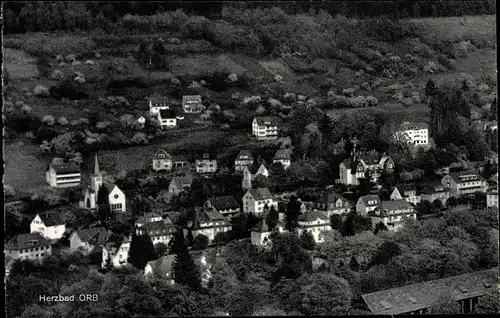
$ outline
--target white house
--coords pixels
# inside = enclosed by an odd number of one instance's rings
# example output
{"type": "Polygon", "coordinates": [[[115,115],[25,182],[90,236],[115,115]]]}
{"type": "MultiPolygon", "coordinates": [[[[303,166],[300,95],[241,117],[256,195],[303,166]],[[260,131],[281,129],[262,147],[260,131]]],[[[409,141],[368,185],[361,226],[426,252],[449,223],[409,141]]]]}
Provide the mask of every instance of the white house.
{"type": "Polygon", "coordinates": [[[114,185],[108,196],[109,203],[111,211],[114,212],[125,212],[126,210],[126,197],[122,190],[119,189],[118,186],[114,185]]]}
{"type": "Polygon", "coordinates": [[[64,234],[66,230],[66,225],[58,213],[51,213],[47,212],[45,213],[37,214],[30,224],[30,232],[35,233],[37,232],[41,234],[46,238],[52,240],[57,240],[61,238],[64,234]]]}
{"type": "Polygon", "coordinates": [[[76,164],[70,163],[52,163],[48,168],[46,172],[46,180],[52,188],[58,188],[75,187],[80,185],[81,181],[81,175],[80,168],[76,164]]]}
{"type": "Polygon", "coordinates": [[[356,212],[361,214],[366,215],[370,212],[374,211],[376,208],[380,206],[381,202],[378,196],[376,195],[368,195],[364,196],[361,196],[358,200],[356,204],[356,212]]]}
{"type": "Polygon", "coordinates": [[[404,200],[414,205],[415,205],[421,202],[421,198],[420,195],[417,195],[416,190],[414,186],[406,185],[402,186],[398,186],[394,188],[390,195],[390,199],[393,200],[404,200]]]}
{"type": "Polygon", "coordinates": [[[217,234],[230,231],[232,228],[231,224],[223,215],[213,208],[206,209],[201,209],[196,211],[197,215],[197,219],[192,225],[191,223],[193,238],[200,234],[207,236],[210,242],[212,242],[217,234]]]}
{"type": "Polygon", "coordinates": [[[87,229],[77,230],[72,233],[69,239],[70,243],[70,250],[73,251],[79,250],[87,253],[92,251],[94,247],[99,246],[103,246],[108,240],[111,234],[110,232],[103,227],[93,227],[87,229]]]}
{"type": "Polygon", "coordinates": [[[343,161],[339,166],[339,172],[340,178],[337,182],[347,185],[359,185],[359,179],[364,178],[368,179],[376,184],[380,178],[382,173],[392,173],[394,168],[394,162],[390,156],[384,155],[379,159],[379,155],[374,151],[364,154],[354,154],[349,158],[343,161]]]}
{"type": "Polygon", "coordinates": [[[428,140],[428,125],[425,123],[413,123],[406,121],[400,125],[399,129],[395,132],[394,137],[397,142],[414,145],[427,145],[429,141],[428,140]]]}
{"type": "Polygon", "coordinates": [[[113,267],[118,267],[126,265],[128,262],[128,256],[130,248],[130,238],[123,236],[116,237],[111,237],[107,243],[103,246],[102,251],[102,269],[107,265],[108,259],[113,267]]]}
{"type": "Polygon", "coordinates": [[[318,211],[322,213],[329,218],[332,214],[343,215],[348,214],[351,210],[352,204],[348,199],[343,196],[333,192],[330,192],[318,199],[314,204],[314,211],[318,211]]]}
{"type": "Polygon", "coordinates": [[[155,95],[150,97],[149,97],[148,101],[150,113],[155,115],[159,113],[161,109],[162,110],[166,110],[170,108],[168,104],[168,102],[167,98],[161,96],[155,95]]]}
{"type": "Polygon", "coordinates": [[[246,166],[250,166],[254,164],[254,159],[250,151],[248,150],[241,150],[235,160],[235,171],[242,171],[244,170],[246,166]]]}
{"type": "Polygon", "coordinates": [[[200,95],[186,95],[182,97],[182,107],[185,113],[198,113],[202,112],[205,108],[203,104],[202,105],[202,100],[200,95]]]}
{"type": "MultiPolygon", "coordinates": [[[[257,246],[261,246],[268,249],[271,245],[271,241],[270,237],[272,230],[267,223],[264,217],[251,231],[251,243],[257,246]]],[[[281,233],[285,231],[284,226],[279,220],[275,230],[281,233]]]]}
{"type": "Polygon", "coordinates": [[[260,188],[256,189],[251,189],[247,191],[243,197],[243,212],[248,213],[262,214],[266,205],[270,208],[274,205],[277,210],[277,201],[275,201],[273,196],[267,188],[260,188]]]}
{"type": "Polygon", "coordinates": [[[451,173],[447,175],[442,178],[441,182],[444,187],[449,190],[451,196],[458,197],[462,195],[469,195],[473,194],[478,191],[481,192],[487,192],[487,184],[486,180],[477,173],[473,171],[463,171],[461,172],[457,172],[451,173]]]}
{"type": "Polygon", "coordinates": [[[301,236],[305,231],[310,232],[313,236],[316,243],[324,242],[324,237],[323,233],[327,231],[332,231],[330,223],[330,219],[322,213],[315,211],[308,211],[301,214],[298,219],[298,235],[301,236]]]}
{"type": "Polygon", "coordinates": [[[13,259],[41,261],[44,257],[52,254],[52,247],[53,243],[49,240],[45,238],[39,233],[30,233],[28,234],[21,234],[17,235],[10,240],[5,244],[5,255],[13,259]]]}
{"type": "Polygon", "coordinates": [[[195,160],[196,172],[201,173],[213,173],[217,171],[217,158],[212,154],[208,152],[206,152],[201,154],[199,158],[195,160]]]}
{"type": "Polygon", "coordinates": [[[379,207],[373,211],[369,212],[372,222],[373,226],[381,222],[390,230],[393,231],[399,230],[403,225],[404,220],[410,218],[416,219],[417,213],[414,207],[405,200],[393,200],[389,201],[382,201],[379,207]]]}
{"type": "Polygon", "coordinates": [[[262,117],[255,117],[252,123],[252,134],[259,140],[266,140],[277,139],[278,133],[278,121],[275,117],[266,116],[262,117]]]}
{"type": "Polygon", "coordinates": [[[252,182],[257,176],[261,175],[265,177],[269,177],[269,171],[264,164],[261,164],[257,166],[245,166],[243,170],[242,188],[245,190],[251,189],[252,187],[252,182]]]}
{"type": "Polygon", "coordinates": [[[167,109],[163,110],[163,109],[158,112],[157,117],[162,129],[165,128],[175,128],[177,125],[177,117],[174,109],[167,109]]]}
{"type": "Polygon", "coordinates": [[[160,171],[171,171],[173,166],[172,157],[170,154],[163,149],[159,149],[155,154],[153,158],[153,170],[157,172],[160,171]]]}
{"type": "Polygon", "coordinates": [[[291,164],[291,151],[288,149],[279,149],[276,153],[273,159],[273,163],[281,163],[284,169],[287,169],[291,164]]]}
{"type": "Polygon", "coordinates": [[[496,190],[490,190],[492,191],[487,192],[487,201],[486,199],[487,208],[499,209],[498,200],[498,191],[496,190]]]}

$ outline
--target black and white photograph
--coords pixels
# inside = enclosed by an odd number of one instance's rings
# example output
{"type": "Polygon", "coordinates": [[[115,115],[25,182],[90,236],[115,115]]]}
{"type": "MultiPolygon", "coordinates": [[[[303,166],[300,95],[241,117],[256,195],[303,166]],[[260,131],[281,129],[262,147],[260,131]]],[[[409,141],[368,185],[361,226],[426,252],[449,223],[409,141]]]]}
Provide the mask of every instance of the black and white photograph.
{"type": "Polygon", "coordinates": [[[2,70],[5,317],[13,318],[317,316],[500,314],[499,246],[497,64],[496,1],[398,0],[362,1],[307,0],[296,1],[2,1],[2,70]]]}

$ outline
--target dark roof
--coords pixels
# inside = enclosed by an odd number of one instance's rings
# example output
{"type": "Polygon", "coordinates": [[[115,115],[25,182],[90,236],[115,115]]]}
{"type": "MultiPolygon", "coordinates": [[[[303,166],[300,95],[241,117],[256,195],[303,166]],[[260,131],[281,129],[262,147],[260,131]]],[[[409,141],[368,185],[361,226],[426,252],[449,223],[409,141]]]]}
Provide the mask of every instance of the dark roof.
{"type": "Polygon", "coordinates": [[[400,127],[401,130],[411,130],[428,129],[428,124],[423,122],[420,122],[414,123],[406,121],[401,124],[400,127]]]}
{"type": "Polygon", "coordinates": [[[423,309],[428,308],[440,297],[450,293],[453,299],[458,301],[497,292],[498,286],[498,268],[492,268],[492,269],[445,278],[376,292],[368,294],[362,295],[362,297],[372,312],[377,315],[393,315],[407,313],[423,309]]]}
{"type": "Polygon", "coordinates": [[[71,163],[64,163],[60,164],[51,164],[50,167],[54,169],[58,174],[69,173],[80,173],[80,168],[78,165],[71,163]]]}
{"type": "Polygon", "coordinates": [[[46,212],[38,214],[45,226],[51,226],[64,225],[65,223],[60,213],[55,211],[53,212],[46,212]]]}
{"type": "Polygon", "coordinates": [[[479,175],[475,170],[470,170],[468,171],[453,172],[449,174],[452,179],[457,183],[464,183],[472,181],[482,181],[485,179],[479,175]]]}
{"type": "Polygon", "coordinates": [[[106,249],[112,252],[113,253],[117,252],[116,251],[122,244],[130,242],[129,241],[129,240],[126,236],[120,235],[112,235],[108,237],[108,240],[105,245],[106,249]]]}
{"type": "Polygon", "coordinates": [[[413,207],[411,204],[404,200],[391,200],[389,201],[382,201],[381,206],[381,208],[385,210],[386,209],[391,211],[395,210],[404,209],[413,209],[413,207]]]}
{"type": "Polygon", "coordinates": [[[258,125],[261,126],[276,126],[278,125],[278,121],[276,117],[268,116],[263,116],[259,117],[255,117],[256,120],[258,125]]]}
{"type": "Polygon", "coordinates": [[[90,228],[76,231],[76,233],[80,239],[84,242],[88,242],[94,245],[104,245],[108,239],[111,234],[103,227],[92,227],[94,228],[90,228]]]}
{"type": "Polygon", "coordinates": [[[147,233],[150,237],[157,236],[162,236],[168,234],[170,235],[176,232],[176,228],[173,224],[169,224],[162,221],[159,221],[155,222],[151,222],[144,225],[140,230],[147,231],[147,233]]]}
{"type": "Polygon", "coordinates": [[[222,197],[217,197],[210,199],[209,200],[211,204],[215,209],[219,210],[223,210],[239,208],[240,206],[238,202],[235,198],[234,196],[220,196],[222,197]]]}
{"type": "Polygon", "coordinates": [[[152,267],[153,273],[154,275],[159,276],[164,276],[168,273],[172,271],[174,262],[175,260],[175,255],[171,254],[170,255],[166,255],[161,257],[157,260],[149,261],[146,266],[149,265],[152,267]]]}
{"type": "Polygon", "coordinates": [[[252,232],[264,233],[269,232],[270,232],[270,229],[264,217],[252,230],[252,232]]]}
{"type": "Polygon", "coordinates": [[[311,210],[301,214],[298,218],[298,221],[303,222],[310,222],[314,221],[318,219],[324,220],[328,220],[328,218],[320,212],[311,210]]]}
{"type": "Polygon", "coordinates": [[[46,239],[39,233],[29,233],[25,234],[21,234],[17,235],[10,240],[5,246],[5,250],[17,250],[35,248],[43,246],[51,245],[52,243],[51,241],[46,239]]]}
{"type": "Polygon", "coordinates": [[[150,96],[148,99],[152,104],[165,103],[165,105],[169,101],[167,97],[156,95],[152,95],[154,96],[150,96]]]}
{"type": "Polygon", "coordinates": [[[199,214],[199,219],[200,223],[203,223],[215,221],[225,220],[222,214],[216,210],[214,209],[209,209],[211,208],[199,211],[198,216],[199,214]]]}
{"type": "Polygon", "coordinates": [[[333,192],[334,191],[330,191],[326,194],[321,196],[317,201],[317,202],[324,203],[335,203],[338,199],[342,199],[344,201],[348,201],[347,199],[337,193],[333,192]]]}
{"type": "Polygon", "coordinates": [[[425,194],[430,194],[446,192],[449,191],[439,182],[431,182],[433,183],[429,183],[419,192],[425,194]]]}
{"type": "Polygon", "coordinates": [[[275,160],[286,160],[291,158],[291,151],[288,149],[280,149],[274,154],[276,155],[272,158],[275,160]]]}
{"type": "Polygon", "coordinates": [[[202,102],[201,96],[199,95],[186,95],[182,97],[182,104],[183,106],[186,104],[201,104],[202,102]]]}
{"type": "Polygon", "coordinates": [[[268,188],[258,188],[256,189],[252,189],[248,190],[255,200],[262,200],[273,199],[273,195],[271,193],[268,188]]]}
{"type": "Polygon", "coordinates": [[[192,180],[193,182],[193,177],[191,176],[185,176],[179,177],[181,176],[175,176],[177,177],[173,177],[171,183],[173,182],[177,187],[177,188],[182,189],[180,188],[191,186],[192,180]]]}
{"type": "Polygon", "coordinates": [[[168,159],[172,159],[171,155],[167,151],[163,149],[159,149],[154,155],[154,159],[161,159],[163,160],[168,159]],[[166,157],[162,158],[158,157],[161,155],[163,155],[166,157]]]}
{"type": "Polygon", "coordinates": [[[246,150],[241,150],[236,158],[237,160],[239,159],[241,159],[246,160],[244,159],[251,160],[249,159],[253,160],[253,157],[250,151],[245,149],[246,150]],[[242,158],[242,157],[246,157],[247,158],[242,158]]]}
{"type": "Polygon", "coordinates": [[[264,170],[268,170],[268,169],[265,164],[256,162],[253,162],[255,163],[251,166],[245,166],[248,167],[251,174],[255,175],[261,167],[262,166],[266,169],[264,170]]]}
{"type": "Polygon", "coordinates": [[[197,160],[217,160],[216,155],[210,152],[203,152],[198,155],[197,160]]]}
{"type": "Polygon", "coordinates": [[[380,204],[380,200],[378,196],[376,195],[366,195],[366,196],[359,197],[367,207],[371,207],[376,206],[380,204]],[[376,200],[377,203],[375,204],[369,204],[368,201],[373,201],[371,200],[376,200]]]}
{"type": "Polygon", "coordinates": [[[161,118],[166,119],[172,119],[176,118],[176,113],[174,109],[160,109],[159,113],[161,118]]]}

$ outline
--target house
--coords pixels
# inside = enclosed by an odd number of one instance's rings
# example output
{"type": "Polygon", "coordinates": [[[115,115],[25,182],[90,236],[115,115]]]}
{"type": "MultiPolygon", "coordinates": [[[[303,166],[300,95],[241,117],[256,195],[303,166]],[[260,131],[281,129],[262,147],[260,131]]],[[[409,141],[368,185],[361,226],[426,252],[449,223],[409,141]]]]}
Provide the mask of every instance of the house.
{"type": "Polygon", "coordinates": [[[487,208],[499,209],[498,200],[498,190],[495,189],[495,190],[488,191],[486,197],[486,204],[487,208]]]}
{"type": "MultiPolygon", "coordinates": [[[[161,215],[155,212],[147,212],[149,213],[145,213],[143,216],[139,217],[135,223],[136,228],[137,227],[141,227],[149,223],[158,222],[163,222],[163,219],[161,215]]],[[[167,222],[171,222],[169,218],[167,222]]]]}
{"type": "Polygon", "coordinates": [[[245,213],[249,213],[262,214],[266,205],[270,208],[274,205],[277,210],[277,202],[275,201],[273,196],[267,188],[259,188],[255,189],[251,189],[247,191],[243,197],[243,210],[245,213]]]}
{"type": "Polygon", "coordinates": [[[453,172],[448,174],[442,178],[441,182],[444,187],[450,191],[450,195],[456,197],[463,195],[469,195],[473,194],[478,191],[481,192],[487,192],[487,185],[486,180],[477,173],[473,171],[463,171],[461,172],[453,172]]]}
{"type": "Polygon", "coordinates": [[[44,238],[40,233],[34,232],[36,233],[22,234],[17,235],[10,240],[5,244],[5,255],[13,259],[18,259],[25,260],[27,259],[41,261],[44,257],[52,254],[52,247],[53,243],[48,239],[44,238]]]}
{"type": "Polygon", "coordinates": [[[269,176],[269,172],[265,165],[261,164],[259,165],[248,166],[244,167],[243,172],[242,187],[245,191],[252,188],[252,182],[257,176],[261,175],[267,178],[269,176]]]}
{"type": "Polygon", "coordinates": [[[155,221],[142,224],[136,224],[136,234],[139,235],[147,234],[150,238],[154,246],[155,244],[162,243],[168,245],[176,232],[175,226],[172,223],[161,220],[159,221],[155,221]]]}
{"type": "Polygon", "coordinates": [[[205,208],[212,208],[219,212],[225,217],[229,219],[233,216],[240,213],[240,205],[236,199],[232,196],[223,196],[219,197],[215,197],[207,200],[205,204],[205,208]]]}
{"type": "Polygon", "coordinates": [[[212,173],[216,172],[217,168],[217,159],[213,154],[206,152],[205,152],[197,159],[195,160],[196,172],[199,173],[212,173]]]}
{"type": "Polygon", "coordinates": [[[109,193],[108,198],[110,209],[113,212],[125,212],[126,210],[126,198],[124,192],[120,189],[119,189],[117,185],[113,185],[109,187],[111,190],[109,193]]]}
{"type": "Polygon", "coordinates": [[[287,169],[291,164],[291,150],[287,149],[279,149],[273,158],[273,163],[281,163],[284,169],[287,169]]]}
{"type": "Polygon", "coordinates": [[[313,236],[316,243],[324,242],[323,232],[328,231],[332,231],[330,223],[330,219],[322,213],[315,211],[308,211],[298,216],[298,229],[297,227],[299,238],[305,231],[310,232],[313,236]]]}
{"type": "Polygon", "coordinates": [[[277,118],[269,116],[265,116],[263,117],[254,117],[252,124],[252,134],[259,140],[272,140],[277,139],[278,133],[278,122],[277,118]]]}
{"type": "Polygon", "coordinates": [[[380,206],[381,201],[377,195],[367,195],[365,196],[361,196],[358,200],[356,204],[356,212],[361,214],[366,215],[370,212],[374,211],[376,208],[380,206]]]}
{"type": "Polygon", "coordinates": [[[324,215],[329,218],[332,214],[343,215],[349,213],[351,210],[352,205],[350,201],[345,197],[334,192],[330,191],[328,193],[320,197],[314,204],[313,210],[321,212],[324,215]]]}
{"type": "Polygon", "coordinates": [[[174,109],[161,109],[157,115],[157,119],[159,122],[162,129],[165,128],[175,128],[177,125],[177,118],[176,113],[174,109]]]}
{"type": "Polygon", "coordinates": [[[101,265],[104,269],[108,261],[114,267],[118,267],[126,265],[128,261],[128,256],[130,248],[130,243],[131,239],[128,237],[120,235],[113,235],[108,238],[108,242],[103,246],[102,251],[102,263],[101,265]]]}
{"type": "MultiPolygon", "coordinates": [[[[267,248],[271,247],[271,241],[270,236],[273,230],[268,225],[265,216],[251,231],[251,242],[253,245],[260,246],[267,248]]],[[[282,222],[278,221],[276,228],[277,231],[281,233],[285,231],[284,226],[282,222]]]]}
{"type": "Polygon", "coordinates": [[[59,188],[76,187],[80,185],[81,181],[81,174],[79,166],[75,164],[71,163],[52,163],[48,168],[46,172],[46,180],[52,188],[59,188]]]}
{"type": "Polygon", "coordinates": [[[373,211],[369,212],[370,218],[371,216],[373,226],[381,222],[390,230],[394,231],[399,230],[402,226],[405,219],[410,218],[416,219],[417,213],[415,209],[411,204],[404,200],[392,200],[388,201],[382,201],[380,205],[373,211]]]}
{"type": "Polygon", "coordinates": [[[167,172],[171,171],[173,167],[172,156],[167,152],[163,149],[159,149],[154,155],[153,160],[153,170],[157,172],[160,171],[167,171],[167,172]]]}
{"type": "Polygon", "coordinates": [[[88,253],[93,250],[97,246],[103,246],[108,240],[111,235],[111,233],[103,227],[91,227],[91,228],[79,230],[74,231],[69,238],[70,242],[70,250],[73,251],[80,250],[88,253]]]}
{"type": "Polygon", "coordinates": [[[193,178],[192,176],[176,176],[172,178],[172,179],[168,189],[169,193],[173,193],[173,194],[177,195],[181,192],[191,187],[191,185],[193,178]]]}
{"type": "Polygon", "coordinates": [[[449,197],[450,199],[450,191],[444,187],[441,183],[428,183],[420,192],[421,201],[428,201],[432,203],[436,200],[440,200],[444,206],[449,197]]]}
{"type": "Polygon", "coordinates": [[[479,297],[490,294],[498,293],[498,267],[491,269],[455,276],[414,284],[404,286],[362,295],[363,300],[374,315],[378,315],[389,316],[403,314],[419,314],[428,313],[434,302],[445,296],[449,295],[460,304],[462,313],[472,312],[480,301],[479,297]]]}
{"type": "Polygon", "coordinates": [[[30,224],[30,233],[35,233],[37,232],[41,234],[46,238],[52,240],[57,240],[61,238],[64,234],[66,230],[66,225],[64,221],[58,213],[45,212],[43,213],[37,214],[30,224]]]}
{"type": "Polygon", "coordinates": [[[347,159],[340,163],[339,168],[339,172],[340,178],[337,182],[347,185],[359,185],[359,179],[368,179],[372,182],[377,183],[383,173],[392,173],[394,169],[394,162],[390,156],[384,155],[380,157],[376,151],[372,151],[362,154],[358,154],[354,153],[347,159]]]}
{"type": "Polygon", "coordinates": [[[157,95],[152,96],[148,98],[149,109],[150,113],[155,115],[159,114],[160,110],[167,110],[170,108],[169,105],[168,98],[157,95]]]}
{"type": "Polygon", "coordinates": [[[172,255],[167,255],[163,256],[156,260],[150,261],[147,263],[144,269],[144,275],[148,278],[159,278],[166,279],[170,284],[174,284],[173,275],[173,266],[175,259],[175,255],[171,254],[172,255]]]}
{"type": "Polygon", "coordinates": [[[398,186],[394,187],[394,188],[390,195],[390,199],[393,200],[404,200],[414,205],[415,205],[421,202],[421,197],[416,192],[416,188],[412,185],[404,185],[402,186],[398,186]]]}
{"type": "Polygon", "coordinates": [[[223,215],[216,210],[212,208],[206,209],[197,209],[196,213],[195,222],[188,222],[188,226],[190,226],[192,230],[193,237],[196,237],[199,233],[208,237],[209,242],[212,242],[217,234],[230,231],[232,228],[231,223],[225,219],[223,215]]]}
{"type": "Polygon", "coordinates": [[[202,100],[200,95],[187,95],[182,97],[182,107],[185,113],[201,113],[201,111],[205,109],[204,105],[202,104],[202,100]]]}
{"type": "Polygon", "coordinates": [[[241,150],[235,160],[235,171],[243,171],[246,166],[250,166],[254,164],[254,159],[249,150],[241,150]]]}
{"type": "Polygon", "coordinates": [[[406,144],[415,145],[427,145],[429,141],[428,140],[428,125],[425,123],[414,123],[406,121],[401,124],[397,131],[395,132],[394,137],[397,142],[406,144]]]}

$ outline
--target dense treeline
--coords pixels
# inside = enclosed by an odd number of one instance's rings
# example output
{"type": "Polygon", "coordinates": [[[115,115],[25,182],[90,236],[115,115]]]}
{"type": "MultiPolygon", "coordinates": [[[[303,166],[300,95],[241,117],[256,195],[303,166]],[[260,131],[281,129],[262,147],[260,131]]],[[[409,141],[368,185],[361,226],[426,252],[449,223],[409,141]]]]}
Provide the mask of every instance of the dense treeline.
{"type": "MultiPolygon", "coordinates": [[[[47,1],[21,1],[19,2],[6,2],[4,5],[5,33],[14,33],[65,30],[91,30],[98,28],[106,30],[117,24],[126,14],[143,15],[151,15],[180,9],[187,13],[213,18],[221,17],[223,7],[230,6],[221,2],[142,2],[138,1],[108,2],[104,3],[88,1],[77,2],[47,1]]],[[[461,1],[428,1],[400,0],[398,1],[372,1],[368,2],[360,1],[337,1],[333,2],[321,1],[285,2],[271,1],[230,4],[239,9],[253,9],[277,7],[290,14],[304,13],[312,11],[323,10],[334,16],[338,14],[349,17],[367,18],[385,15],[399,18],[416,17],[457,16],[467,15],[490,14],[496,13],[495,0],[461,1]]]]}

